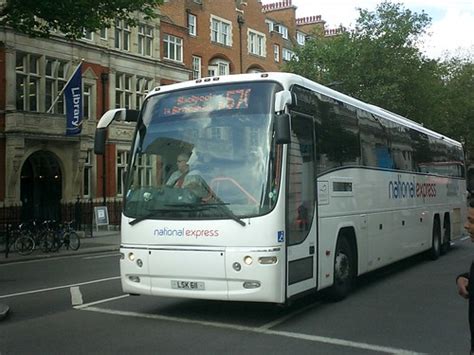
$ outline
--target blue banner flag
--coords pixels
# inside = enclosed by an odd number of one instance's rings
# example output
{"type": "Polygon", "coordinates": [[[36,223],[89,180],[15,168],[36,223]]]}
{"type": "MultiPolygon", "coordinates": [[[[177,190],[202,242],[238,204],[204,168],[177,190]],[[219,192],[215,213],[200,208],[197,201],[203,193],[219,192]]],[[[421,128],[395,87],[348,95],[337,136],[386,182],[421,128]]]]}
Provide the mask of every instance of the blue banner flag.
{"type": "Polygon", "coordinates": [[[66,118],[67,122],[66,129],[66,136],[76,135],[81,133],[83,115],[82,92],[82,69],[81,71],[82,62],[77,68],[66,85],[64,91],[66,106],[66,118]]]}

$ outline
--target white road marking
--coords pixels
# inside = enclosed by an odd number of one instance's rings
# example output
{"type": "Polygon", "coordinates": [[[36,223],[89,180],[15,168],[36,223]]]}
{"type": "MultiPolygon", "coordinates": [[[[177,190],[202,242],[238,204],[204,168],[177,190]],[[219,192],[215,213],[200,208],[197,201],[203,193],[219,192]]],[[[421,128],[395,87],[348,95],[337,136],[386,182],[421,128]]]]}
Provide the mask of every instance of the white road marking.
{"type": "Polygon", "coordinates": [[[189,319],[152,314],[106,309],[95,307],[82,307],[74,307],[81,310],[122,316],[124,316],[169,321],[192,324],[197,324],[202,326],[206,326],[258,333],[262,334],[280,336],[294,338],[309,341],[316,342],[361,349],[366,350],[375,351],[392,354],[404,354],[409,355],[422,354],[404,349],[381,346],[357,342],[334,338],[290,332],[272,330],[260,327],[250,327],[217,322],[202,321],[189,319]]]}
{"type": "Polygon", "coordinates": [[[93,280],[85,282],[73,284],[54,287],[27,291],[10,294],[4,295],[0,295],[0,299],[31,294],[46,292],[77,286],[80,286],[90,284],[103,282],[113,280],[120,279],[120,276],[115,276],[117,277],[112,277],[108,278],[93,280]]]}
{"type": "Polygon", "coordinates": [[[74,286],[70,288],[72,306],[82,305],[83,303],[82,293],[81,292],[79,286],[74,286]]]}
{"type": "Polygon", "coordinates": [[[122,295],[110,298],[97,301],[86,304],[77,305],[72,308],[78,309],[81,309],[89,307],[95,305],[103,303],[120,299],[125,298],[130,296],[129,294],[125,294],[123,295],[122,295]]]}

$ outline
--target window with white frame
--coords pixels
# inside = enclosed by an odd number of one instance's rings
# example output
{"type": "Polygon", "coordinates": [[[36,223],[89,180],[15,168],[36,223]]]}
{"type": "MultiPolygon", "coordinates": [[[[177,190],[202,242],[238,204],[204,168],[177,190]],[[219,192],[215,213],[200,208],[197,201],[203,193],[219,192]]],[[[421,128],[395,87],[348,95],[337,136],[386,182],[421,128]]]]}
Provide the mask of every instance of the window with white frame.
{"type": "Polygon", "coordinates": [[[192,59],[192,77],[193,79],[197,79],[201,78],[201,71],[202,61],[201,57],[197,56],[193,56],[192,59]]]}
{"type": "Polygon", "coordinates": [[[222,44],[228,46],[232,46],[232,23],[226,20],[211,15],[211,41],[213,42],[222,44]]]}
{"type": "Polygon", "coordinates": [[[88,84],[84,84],[83,87],[83,118],[86,119],[92,118],[92,107],[93,109],[92,102],[92,90],[93,86],[88,84]]]}
{"type": "Polygon", "coordinates": [[[39,95],[40,83],[39,56],[18,52],[16,54],[16,106],[18,110],[31,111],[39,111],[39,95]]]}
{"type": "Polygon", "coordinates": [[[133,108],[139,110],[143,104],[146,94],[153,88],[153,79],[151,78],[122,73],[116,73],[115,96],[115,108],[133,108]]]}
{"type": "Polygon", "coordinates": [[[135,109],[140,110],[147,94],[152,88],[152,78],[140,77],[137,76],[135,79],[135,109]]]}
{"type": "Polygon", "coordinates": [[[99,35],[101,39],[106,40],[107,40],[107,28],[103,28],[99,30],[99,35]]]}
{"type": "Polygon", "coordinates": [[[286,26],[279,24],[277,25],[278,33],[280,33],[284,39],[288,39],[288,28],[286,26]]]}
{"type": "Polygon", "coordinates": [[[266,56],[266,38],[264,34],[250,29],[248,31],[248,48],[249,54],[252,54],[264,57],[266,56]]]}
{"type": "Polygon", "coordinates": [[[92,160],[92,150],[87,150],[86,157],[84,165],[83,174],[83,197],[91,197],[92,191],[92,171],[93,167],[92,160]]]}
{"type": "Polygon", "coordinates": [[[116,108],[127,108],[132,109],[132,75],[121,73],[116,73],[115,104],[116,108]]]}
{"type": "Polygon", "coordinates": [[[173,36],[174,35],[165,34],[163,37],[164,54],[164,58],[167,59],[179,62],[182,62],[183,54],[183,42],[181,38],[173,36]]]}
{"type": "Polygon", "coordinates": [[[139,24],[138,29],[138,50],[139,54],[146,56],[151,56],[152,54],[153,36],[153,27],[145,24],[139,24]]]}
{"type": "Polygon", "coordinates": [[[128,151],[124,150],[117,150],[116,161],[116,193],[118,196],[122,196],[124,192],[125,184],[124,178],[126,170],[127,159],[128,155],[128,151]]]}
{"type": "Polygon", "coordinates": [[[274,60],[275,62],[279,62],[280,60],[280,46],[278,44],[274,44],[273,46],[273,50],[274,60]]]}
{"type": "Polygon", "coordinates": [[[130,45],[131,31],[129,26],[122,20],[116,20],[115,27],[115,48],[118,49],[128,51],[130,50],[130,45]]]}
{"type": "Polygon", "coordinates": [[[286,61],[290,61],[295,55],[296,54],[292,51],[286,48],[283,48],[282,53],[282,59],[286,61]]]}
{"type": "Polygon", "coordinates": [[[189,35],[196,36],[197,34],[197,18],[194,14],[188,13],[188,31],[189,35]]]}
{"type": "Polygon", "coordinates": [[[270,20],[265,20],[266,25],[267,24],[269,32],[274,31],[274,22],[270,20]]]}
{"type": "Polygon", "coordinates": [[[88,30],[84,29],[83,28],[83,32],[82,39],[84,39],[89,41],[93,41],[94,37],[94,33],[88,30]]]}
{"type": "Polygon", "coordinates": [[[306,41],[306,34],[305,34],[301,32],[297,31],[296,34],[297,43],[300,45],[304,45],[306,41]]]}
{"type": "Polygon", "coordinates": [[[209,66],[208,67],[208,76],[212,77],[215,76],[226,75],[230,74],[230,62],[227,61],[222,59],[216,59],[212,61],[211,61],[209,66]]]}

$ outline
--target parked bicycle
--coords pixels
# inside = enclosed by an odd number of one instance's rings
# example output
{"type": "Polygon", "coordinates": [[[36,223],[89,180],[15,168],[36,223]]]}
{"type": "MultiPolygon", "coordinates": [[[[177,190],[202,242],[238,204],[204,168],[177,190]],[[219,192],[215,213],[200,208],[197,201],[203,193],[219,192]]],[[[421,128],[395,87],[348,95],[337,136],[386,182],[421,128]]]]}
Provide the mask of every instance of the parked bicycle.
{"type": "Polygon", "coordinates": [[[51,251],[57,251],[64,246],[68,250],[70,249],[75,251],[79,249],[80,245],[80,238],[72,226],[74,221],[70,221],[68,222],[64,222],[63,225],[58,228],[54,234],[54,238],[52,244],[51,251]]]}
{"type": "Polygon", "coordinates": [[[31,226],[27,223],[20,223],[17,227],[12,229],[10,232],[10,250],[18,252],[18,254],[23,255],[28,255],[32,253],[35,248],[36,243],[33,237],[32,232],[31,226]]]}

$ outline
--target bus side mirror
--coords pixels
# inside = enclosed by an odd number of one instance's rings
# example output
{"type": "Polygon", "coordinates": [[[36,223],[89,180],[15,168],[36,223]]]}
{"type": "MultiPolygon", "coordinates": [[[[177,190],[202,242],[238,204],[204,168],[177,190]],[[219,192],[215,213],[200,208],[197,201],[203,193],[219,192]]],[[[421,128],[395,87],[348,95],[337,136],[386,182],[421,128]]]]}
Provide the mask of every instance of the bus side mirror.
{"type": "Polygon", "coordinates": [[[285,113],[275,114],[275,136],[276,144],[289,144],[291,140],[290,129],[290,118],[289,114],[285,113]]]}
{"type": "Polygon", "coordinates": [[[95,135],[94,148],[94,153],[98,155],[103,155],[105,151],[105,145],[107,133],[107,128],[97,128],[96,131],[95,135]]]}

